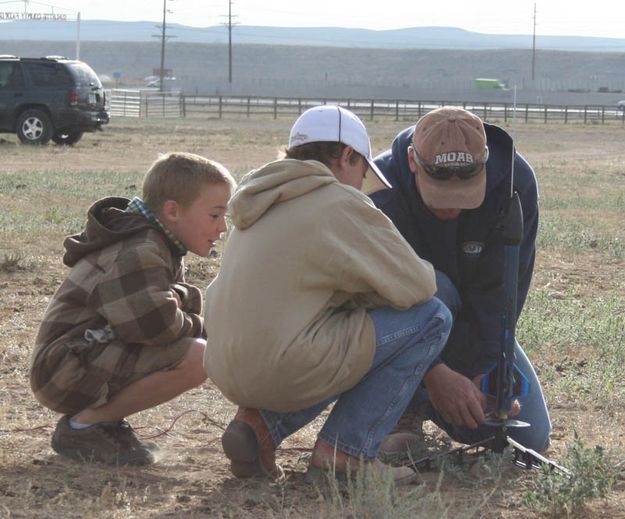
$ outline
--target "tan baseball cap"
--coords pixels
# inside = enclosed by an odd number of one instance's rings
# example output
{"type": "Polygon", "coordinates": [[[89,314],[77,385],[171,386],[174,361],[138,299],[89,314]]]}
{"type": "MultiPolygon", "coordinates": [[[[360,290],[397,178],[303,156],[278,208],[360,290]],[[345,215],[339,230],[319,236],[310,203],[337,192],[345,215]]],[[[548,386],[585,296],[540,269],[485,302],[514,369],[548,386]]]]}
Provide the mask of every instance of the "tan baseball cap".
{"type": "Polygon", "coordinates": [[[485,197],[486,177],[486,162],[488,155],[484,126],[480,118],[468,111],[460,108],[444,107],[432,111],[420,118],[415,127],[412,146],[417,169],[418,190],[427,206],[438,209],[474,209],[481,205],[485,197]]]}

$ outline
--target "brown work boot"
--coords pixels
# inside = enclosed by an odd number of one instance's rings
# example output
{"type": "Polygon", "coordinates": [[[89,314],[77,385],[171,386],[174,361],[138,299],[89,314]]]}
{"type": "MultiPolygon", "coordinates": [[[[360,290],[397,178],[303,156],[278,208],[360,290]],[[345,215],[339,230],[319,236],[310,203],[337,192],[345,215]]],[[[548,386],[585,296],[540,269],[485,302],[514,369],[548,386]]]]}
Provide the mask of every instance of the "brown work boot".
{"type": "Polygon", "coordinates": [[[281,468],[276,464],[275,457],[276,447],[266,424],[259,411],[253,408],[240,407],[234,418],[227,427],[222,437],[222,444],[224,452],[231,462],[230,468],[232,473],[239,478],[244,478],[256,476],[267,476],[273,479],[281,477],[283,473],[281,468]]]}
{"type": "Polygon", "coordinates": [[[54,451],[61,455],[83,462],[96,461],[111,465],[133,465],[142,466],[151,464],[155,462],[158,448],[154,443],[142,443],[136,436],[130,425],[124,420],[117,422],[105,422],[97,423],[83,429],[73,429],[69,424],[69,416],[63,416],[58,422],[53,435],[51,444],[54,451]]]}
{"type": "Polygon", "coordinates": [[[395,485],[400,486],[412,484],[420,480],[418,474],[413,468],[404,466],[400,467],[394,467],[383,463],[378,459],[367,461],[361,460],[336,449],[331,445],[318,438],[314,447],[306,476],[308,480],[321,486],[327,479],[328,474],[332,474],[337,480],[346,480],[348,476],[353,477],[357,475],[359,471],[365,470],[378,475],[390,472],[395,485]]]}
{"type": "Polygon", "coordinates": [[[379,451],[379,455],[385,459],[397,458],[409,455],[411,453],[418,452],[423,446],[424,440],[424,436],[422,428],[423,423],[423,419],[416,411],[406,410],[395,427],[384,439],[381,444],[379,451]]]}

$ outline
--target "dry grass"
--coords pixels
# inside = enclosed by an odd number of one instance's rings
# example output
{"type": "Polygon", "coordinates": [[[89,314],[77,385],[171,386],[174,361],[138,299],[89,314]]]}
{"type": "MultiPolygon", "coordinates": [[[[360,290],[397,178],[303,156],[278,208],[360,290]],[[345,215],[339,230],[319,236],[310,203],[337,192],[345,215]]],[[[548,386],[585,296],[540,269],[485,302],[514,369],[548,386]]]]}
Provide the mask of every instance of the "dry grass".
{"type": "MultiPolygon", "coordinates": [[[[81,227],[86,208],[96,197],[139,194],[142,175],[158,153],[175,150],[193,151],[222,162],[238,176],[275,157],[286,141],[291,120],[186,121],[147,121],[115,120],[103,134],[88,135],[74,148],[20,146],[11,135],[0,138],[0,204],[0,380],[0,517],[136,517],[450,517],[520,518],[537,516],[524,503],[523,497],[537,476],[495,463],[445,469],[443,475],[424,476],[424,486],[394,494],[382,484],[352,492],[350,500],[343,492],[324,498],[304,482],[307,450],[313,445],[318,422],[288,440],[279,456],[288,476],[280,485],[232,478],[218,440],[234,409],[210,383],[167,404],[130,418],[142,437],[154,436],[166,455],[156,466],[142,469],[79,465],[56,456],[48,445],[57,416],[39,406],[31,396],[28,381],[28,361],[40,317],[65,272],[60,260],[62,236],[81,227]]],[[[518,148],[535,167],[542,187],[541,243],[533,289],[518,331],[543,380],[554,423],[552,457],[562,458],[576,430],[587,444],[611,447],[615,460],[623,459],[625,408],[621,376],[624,346],[625,236],[623,229],[625,170],[624,130],[622,126],[520,125],[516,129],[518,148]],[[558,323],[557,335],[547,332],[558,323]]],[[[607,500],[592,501],[571,517],[623,517],[625,487],[619,482],[607,500]]],[[[191,259],[189,280],[203,288],[218,269],[218,260],[191,259]]],[[[375,152],[384,149],[403,125],[390,122],[369,123],[375,152]]]]}

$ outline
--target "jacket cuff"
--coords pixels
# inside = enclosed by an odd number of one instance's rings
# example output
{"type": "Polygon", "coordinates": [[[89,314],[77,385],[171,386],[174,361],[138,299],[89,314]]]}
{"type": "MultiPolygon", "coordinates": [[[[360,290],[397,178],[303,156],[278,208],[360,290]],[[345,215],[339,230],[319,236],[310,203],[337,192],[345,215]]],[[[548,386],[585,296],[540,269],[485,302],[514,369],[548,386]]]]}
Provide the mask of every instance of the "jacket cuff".
{"type": "Polygon", "coordinates": [[[432,362],[427,369],[425,373],[426,374],[433,368],[442,363],[443,363],[442,358],[441,360],[440,356],[437,356],[432,362]]]}

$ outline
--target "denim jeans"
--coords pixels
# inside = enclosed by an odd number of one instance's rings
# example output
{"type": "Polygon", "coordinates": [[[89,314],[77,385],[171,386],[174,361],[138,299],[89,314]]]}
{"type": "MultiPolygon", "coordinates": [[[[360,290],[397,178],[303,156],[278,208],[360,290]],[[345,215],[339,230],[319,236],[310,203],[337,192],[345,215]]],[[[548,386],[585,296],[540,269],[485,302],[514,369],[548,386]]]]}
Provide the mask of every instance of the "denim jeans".
{"type": "MultiPolygon", "coordinates": [[[[549,446],[549,435],[551,431],[551,423],[543,392],[536,373],[531,363],[519,344],[515,340],[515,363],[529,381],[529,394],[519,400],[521,407],[520,414],[513,418],[529,423],[531,427],[517,428],[509,428],[507,432],[510,437],[526,447],[541,452],[549,446]]],[[[423,417],[431,420],[444,430],[452,439],[461,443],[471,444],[493,435],[494,429],[489,426],[483,425],[475,429],[456,426],[445,421],[430,403],[428,394],[424,387],[420,385],[410,406],[423,417]]],[[[437,271],[437,285],[438,289],[436,296],[447,305],[454,317],[461,306],[460,297],[453,284],[445,274],[437,271]]]]}
{"type": "Polygon", "coordinates": [[[276,445],[280,444],[282,440],[315,419],[330,403],[336,402],[320,432],[319,438],[351,456],[371,459],[376,457],[381,442],[397,423],[413,396],[431,362],[441,353],[451,328],[451,317],[447,308],[435,297],[427,302],[402,311],[387,307],[370,310],[369,314],[374,324],[376,336],[376,348],[371,368],[355,386],[343,393],[301,411],[282,413],[260,410],[276,445]]]}

